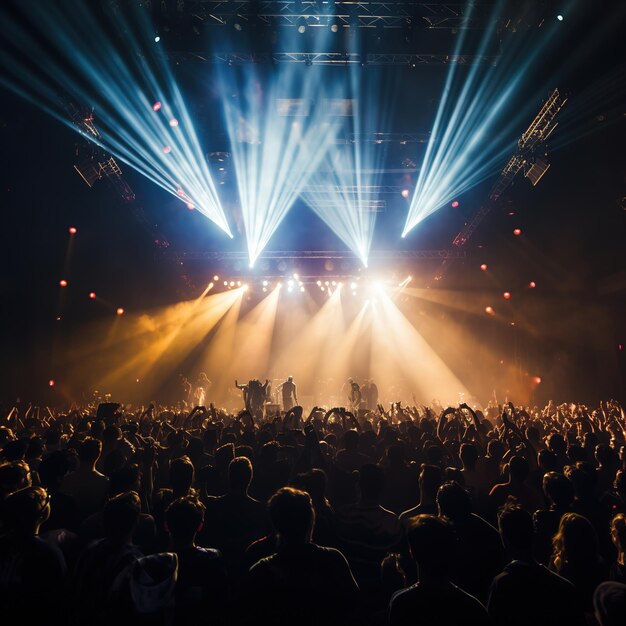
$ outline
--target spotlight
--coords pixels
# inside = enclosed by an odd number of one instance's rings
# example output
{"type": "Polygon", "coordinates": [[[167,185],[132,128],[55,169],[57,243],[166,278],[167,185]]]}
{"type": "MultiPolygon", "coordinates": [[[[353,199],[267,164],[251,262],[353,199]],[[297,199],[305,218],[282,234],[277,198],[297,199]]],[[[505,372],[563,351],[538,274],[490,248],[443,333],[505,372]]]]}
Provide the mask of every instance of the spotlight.
{"type": "Polygon", "coordinates": [[[352,290],[356,290],[357,288],[357,284],[354,282],[353,281],[350,285],[350,287],[352,290]]]}
{"type": "Polygon", "coordinates": [[[241,281],[237,281],[237,287],[241,287],[242,285],[241,281]]]}
{"type": "Polygon", "coordinates": [[[485,309],[485,312],[489,315],[493,315],[495,314],[494,310],[491,306],[487,306],[485,309]]]}
{"type": "Polygon", "coordinates": [[[228,286],[228,281],[224,281],[224,286],[228,286]]]}
{"type": "Polygon", "coordinates": [[[211,289],[214,287],[214,283],[212,282],[210,282],[208,288],[211,289]]]}
{"type": "Polygon", "coordinates": [[[94,292],[90,292],[89,294],[89,298],[91,299],[95,299],[96,297],[96,293],[94,292]]]}
{"type": "Polygon", "coordinates": [[[522,235],[521,234],[521,229],[517,228],[513,230],[513,234],[516,236],[522,235]]]}
{"type": "Polygon", "coordinates": [[[456,200],[452,202],[451,205],[452,208],[457,208],[459,206],[459,202],[456,200]]]}
{"type": "Polygon", "coordinates": [[[59,281],[59,285],[62,287],[67,287],[68,283],[65,279],[63,279],[59,281]]]}
{"type": "Polygon", "coordinates": [[[48,382],[48,384],[51,388],[52,387],[55,385],[55,381],[52,379],[51,378],[48,382]]]}
{"type": "Polygon", "coordinates": [[[263,286],[266,287],[268,286],[268,281],[266,280],[265,279],[262,283],[263,286]]]}
{"type": "Polygon", "coordinates": [[[219,280],[219,276],[218,275],[214,275],[213,278],[214,281],[218,281],[219,280]]]}
{"type": "Polygon", "coordinates": [[[331,284],[330,283],[329,281],[325,281],[324,285],[325,283],[325,287],[326,285],[327,287],[331,284]]]}
{"type": "Polygon", "coordinates": [[[338,32],[339,28],[337,24],[332,24],[330,28],[333,33],[334,33],[338,32]]]}
{"type": "Polygon", "coordinates": [[[306,26],[302,25],[301,24],[298,28],[298,32],[302,34],[306,31],[306,26]]]}
{"type": "Polygon", "coordinates": [[[336,284],[336,281],[332,281],[332,286],[336,286],[337,282],[336,284]]]}
{"type": "Polygon", "coordinates": [[[159,101],[156,101],[152,106],[153,111],[157,112],[158,111],[161,109],[162,105],[163,104],[159,101]]]}
{"type": "Polygon", "coordinates": [[[293,287],[292,286],[288,286],[287,292],[288,291],[290,294],[293,290],[293,287]]]}
{"type": "Polygon", "coordinates": [[[486,271],[488,268],[487,264],[484,263],[480,265],[480,268],[482,271],[486,271]]]}
{"type": "Polygon", "coordinates": [[[287,281],[287,283],[290,288],[293,287],[294,283],[294,281],[290,279],[290,280],[287,281]]]}
{"type": "Polygon", "coordinates": [[[195,207],[194,204],[189,202],[189,203],[186,204],[186,206],[188,210],[194,210],[195,207]]]}
{"type": "Polygon", "coordinates": [[[325,287],[322,286],[321,289],[322,293],[323,292],[325,291],[325,287]]]}
{"type": "Polygon", "coordinates": [[[528,288],[532,288],[531,289],[536,287],[536,283],[533,281],[531,281],[528,286],[530,287],[528,288]]]}
{"type": "Polygon", "coordinates": [[[277,285],[279,289],[282,289],[282,282],[279,282],[277,285]]]}
{"type": "Polygon", "coordinates": [[[234,25],[234,29],[239,32],[241,32],[242,28],[241,24],[239,23],[235,23],[234,25]]]}
{"type": "Polygon", "coordinates": [[[303,286],[301,286],[300,289],[301,292],[305,292],[305,287],[303,286]]]}
{"type": "Polygon", "coordinates": [[[265,287],[263,287],[262,291],[265,292],[267,292],[267,288],[265,287]]]}
{"type": "Polygon", "coordinates": [[[409,197],[410,193],[409,189],[403,189],[401,193],[402,197],[406,199],[409,197]]]}
{"type": "Polygon", "coordinates": [[[178,121],[176,118],[172,118],[169,122],[169,125],[172,127],[177,127],[178,125],[178,121]]]}
{"type": "Polygon", "coordinates": [[[75,227],[71,227],[69,228],[69,232],[71,235],[75,235],[77,233],[77,229],[75,227]]]}
{"type": "Polygon", "coordinates": [[[511,298],[511,294],[508,292],[504,292],[503,295],[504,299],[508,299],[507,300],[511,298]]]}
{"type": "Polygon", "coordinates": [[[234,287],[235,286],[235,282],[233,281],[230,282],[230,287],[234,287]]]}
{"type": "Polygon", "coordinates": [[[156,35],[154,38],[154,42],[156,43],[160,42],[160,38],[161,39],[159,35],[156,35]]]}
{"type": "Polygon", "coordinates": [[[163,153],[168,154],[171,152],[171,147],[168,145],[167,145],[163,147],[163,153]]]}
{"type": "Polygon", "coordinates": [[[244,292],[248,290],[249,288],[248,284],[244,284],[243,283],[242,288],[244,292]]]}
{"type": "Polygon", "coordinates": [[[541,377],[537,376],[534,376],[532,380],[534,384],[540,384],[542,381],[541,377]]]}
{"type": "Polygon", "coordinates": [[[116,312],[118,316],[120,316],[124,314],[124,309],[120,307],[118,307],[116,312]]]}
{"type": "Polygon", "coordinates": [[[564,16],[562,14],[558,14],[560,15],[557,15],[557,19],[558,21],[562,21],[564,20],[564,16]]]}
{"type": "Polygon", "coordinates": [[[317,282],[317,285],[321,287],[322,283],[321,279],[320,281],[319,279],[317,282]]]}

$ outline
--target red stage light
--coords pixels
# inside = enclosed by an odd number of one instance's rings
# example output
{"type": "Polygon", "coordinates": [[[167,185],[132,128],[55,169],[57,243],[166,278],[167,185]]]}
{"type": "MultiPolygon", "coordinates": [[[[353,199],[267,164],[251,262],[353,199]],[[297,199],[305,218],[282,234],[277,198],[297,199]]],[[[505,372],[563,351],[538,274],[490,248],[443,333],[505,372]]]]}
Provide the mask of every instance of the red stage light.
{"type": "Polygon", "coordinates": [[[118,316],[120,316],[124,314],[124,309],[120,307],[118,307],[116,312],[118,316]]]}
{"type": "Polygon", "coordinates": [[[176,192],[176,194],[180,197],[182,197],[184,194],[183,190],[180,188],[178,188],[176,192]]]}
{"type": "Polygon", "coordinates": [[[489,315],[493,315],[495,314],[494,310],[491,306],[487,306],[485,309],[485,312],[489,315]]]}
{"type": "Polygon", "coordinates": [[[521,234],[521,229],[517,228],[513,230],[513,234],[516,236],[522,235],[521,234]]]}
{"type": "Polygon", "coordinates": [[[534,384],[540,384],[542,381],[541,377],[537,376],[534,376],[532,380],[534,384]]]}
{"type": "Polygon", "coordinates": [[[95,299],[96,297],[96,293],[94,292],[90,292],[89,294],[89,298],[91,299],[95,299]]]}
{"type": "Polygon", "coordinates": [[[69,283],[65,280],[63,279],[59,281],[59,285],[62,287],[66,287],[68,284],[69,283]]]}
{"type": "Polygon", "coordinates": [[[178,125],[178,121],[176,118],[172,118],[169,122],[169,125],[172,127],[177,127],[178,125]]]}
{"type": "Polygon", "coordinates": [[[51,378],[48,382],[48,384],[51,388],[52,387],[55,385],[55,381],[52,379],[51,378]]]}
{"type": "Polygon", "coordinates": [[[451,205],[452,208],[457,208],[459,206],[459,202],[456,200],[452,202],[451,205]]]}
{"type": "Polygon", "coordinates": [[[408,198],[410,193],[409,189],[403,189],[401,193],[402,197],[406,199],[407,198],[408,198]]]}
{"type": "Polygon", "coordinates": [[[166,145],[165,147],[164,145],[163,151],[166,155],[167,154],[171,152],[171,147],[168,145],[166,145]]]}
{"type": "Polygon", "coordinates": [[[77,229],[74,227],[70,227],[69,229],[69,233],[72,235],[76,234],[77,233],[77,229]]]}
{"type": "Polygon", "coordinates": [[[534,288],[536,287],[536,283],[533,281],[531,281],[528,286],[530,287],[528,288],[534,288]]]}
{"type": "Polygon", "coordinates": [[[160,110],[162,105],[160,101],[156,101],[152,106],[153,111],[155,111],[155,112],[160,110]]]}
{"type": "Polygon", "coordinates": [[[511,298],[511,294],[508,292],[504,292],[503,295],[504,299],[508,299],[507,300],[511,298]]]}
{"type": "Polygon", "coordinates": [[[189,210],[192,210],[196,207],[190,202],[188,203],[186,204],[188,205],[186,205],[189,210]]]}
{"type": "Polygon", "coordinates": [[[486,271],[488,268],[487,264],[484,263],[480,265],[480,268],[482,271],[486,271]]]}

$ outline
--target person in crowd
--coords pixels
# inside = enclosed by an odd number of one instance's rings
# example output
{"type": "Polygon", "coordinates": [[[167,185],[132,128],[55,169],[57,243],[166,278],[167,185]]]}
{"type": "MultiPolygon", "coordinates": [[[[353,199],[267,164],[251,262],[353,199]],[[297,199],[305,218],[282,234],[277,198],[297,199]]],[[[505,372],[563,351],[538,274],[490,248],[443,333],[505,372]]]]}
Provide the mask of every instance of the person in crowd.
{"type": "Polygon", "coordinates": [[[438,511],[436,498],[439,489],[443,483],[443,474],[440,467],[434,465],[422,464],[419,476],[419,488],[420,498],[419,502],[416,506],[401,513],[398,520],[404,525],[408,524],[412,518],[422,514],[436,515],[438,511]]]}
{"type": "Polygon", "coordinates": [[[285,382],[284,381],[280,387],[284,411],[288,411],[298,404],[297,393],[297,389],[292,376],[289,376],[285,382]]]}
{"type": "Polygon", "coordinates": [[[325,624],[343,624],[351,622],[356,613],[359,591],[349,565],[342,553],[333,548],[318,546],[311,541],[315,520],[313,507],[310,496],[306,493],[289,487],[285,487],[278,490],[269,501],[269,514],[278,539],[277,552],[251,566],[246,584],[247,623],[257,623],[259,614],[269,623],[277,626],[299,624],[303,626],[315,626],[325,624]]]}
{"type": "Polygon", "coordinates": [[[444,518],[422,514],[411,519],[407,533],[411,556],[416,562],[418,573],[418,582],[410,587],[400,590],[392,596],[389,607],[389,626],[411,626],[417,623],[432,624],[440,626],[457,626],[463,624],[469,626],[487,626],[490,622],[484,606],[474,597],[452,582],[451,575],[456,557],[456,540],[454,531],[450,523],[444,518]]]}
{"type": "Polygon", "coordinates": [[[536,561],[533,555],[533,522],[530,513],[518,505],[507,505],[499,512],[498,525],[504,547],[510,560],[502,572],[495,577],[491,585],[487,607],[494,626],[585,626],[584,614],[575,590],[572,584],[536,561]]]}

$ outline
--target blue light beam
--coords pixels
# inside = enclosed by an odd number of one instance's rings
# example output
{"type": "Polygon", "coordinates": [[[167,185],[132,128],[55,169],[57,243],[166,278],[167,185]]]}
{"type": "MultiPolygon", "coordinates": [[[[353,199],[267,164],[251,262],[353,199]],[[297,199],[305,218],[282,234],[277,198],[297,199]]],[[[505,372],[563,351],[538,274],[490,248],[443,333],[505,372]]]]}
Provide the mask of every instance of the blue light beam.
{"type": "Polygon", "coordinates": [[[13,50],[0,52],[0,65],[5,69],[0,80],[4,86],[43,109],[171,194],[198,210],[231,237],[231,232],[192,121],[179,88],[164,58],[157,55],[153,41],[154,32],[145,11],[134,12],[128,19],[118,10],[107,14],[108,22],[96,18],[88,3],[51,3],[25,3],[19,7],[23,15],[5,15],[1,21],[2,34],[13,50]],[[62,98],[94,109],[97,137],[74,124],[63,111],[62,98]],[[114,27],[123,33],[130,49],[119,52],[119,44],[106,30],[114,27]],[[157,112],[152,107],[156,101],[162,104],[157,112]]]}

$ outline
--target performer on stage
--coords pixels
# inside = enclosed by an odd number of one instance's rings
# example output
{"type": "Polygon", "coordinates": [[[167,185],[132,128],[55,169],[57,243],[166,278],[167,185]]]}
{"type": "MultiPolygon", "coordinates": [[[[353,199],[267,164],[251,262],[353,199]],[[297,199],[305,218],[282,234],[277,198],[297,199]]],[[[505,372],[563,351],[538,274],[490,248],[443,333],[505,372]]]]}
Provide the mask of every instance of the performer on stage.
{"type": "Polygon", "coordinates": [[[204,372],[201,372],[198,377],[195,397],[198,406],[204,406],[206,403],[206,399],[208,395],[209,390],[212,385],[212,383],[204,372]]]}
{"type": "Polygon", "coordinates": [[[360,387],[356,382],[352,382],[351,388],[351,392],[349,397],[350,405],[351,410],[356,414],[361,406],[362,396],[360,389],[360,387]]]}
{"type": "Polygon", "coordinates": [[[289,376],[287,380],[281,386],[282,397],[283,405],[283,410],[288,411],[294,406],[298,404],[297,395],[296,385],[293,381],[293,377],[289,376]]]}

